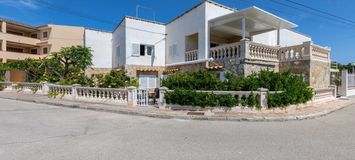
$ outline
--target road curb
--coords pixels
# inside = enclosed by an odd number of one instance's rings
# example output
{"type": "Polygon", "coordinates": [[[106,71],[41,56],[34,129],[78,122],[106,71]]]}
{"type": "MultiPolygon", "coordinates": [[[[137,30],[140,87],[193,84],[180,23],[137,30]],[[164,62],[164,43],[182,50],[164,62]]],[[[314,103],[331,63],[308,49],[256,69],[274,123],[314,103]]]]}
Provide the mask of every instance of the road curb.
{"type": "Polygon", "coordinates": [[[353,105],[354,103],[344,105],[314,113],[299,115],[293,115],[281,117],[274,117],[256,116],[244,117],[222,116],[208,116],[186,115],[172,115],[160,113],[151,113],[139,111],[132,111],[119,108],[112,109],[103,107],[100,108],[87,106],[86,104],[82,105],[74,104],[68,104],[53,102],[33,100],[17,98],[18,97],[8,97],[0,96],[0,98],[20,101],[32,103],[44,104],[63,107],[77,109],[82,109],[96,111],[114,113],[130,115],[137,116],[142,116],[154,118],[165,119],[177,119],[188,120],[192,120],[223,121],[236,121],[243,122],[241,121],[252,122],[281,122],[290,121],[305,120],[318,118],[323,117],[332,113],[340,110],[346,107],[353,105]]]}

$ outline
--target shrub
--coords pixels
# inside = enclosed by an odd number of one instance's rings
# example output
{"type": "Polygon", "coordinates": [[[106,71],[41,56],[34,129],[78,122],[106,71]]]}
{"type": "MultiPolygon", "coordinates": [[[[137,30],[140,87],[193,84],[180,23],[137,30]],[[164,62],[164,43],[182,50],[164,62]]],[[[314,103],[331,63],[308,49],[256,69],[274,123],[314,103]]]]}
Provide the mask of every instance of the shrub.
{"type": "MultiPolygon", "coordinates": [[[[204,93],[191,91],[187,90],[219,90],[236,91],[240,90],[247,91],[255,91],[259,88],[266,88],[272,91],[283,91],[282,93],[270,94],[267,95],[268,103],[268,108],[281,107],[285,107],[291,104],[297,104],[304,103],[312,99],[313,95],[311,89],[309,89],[307,83],[303,81],[302,77],[290,74],[292,72],[276,73],[273,71],[263,70],[258,73],[254,73],[246,77],[234,75],[230,73],[225,73],[226,81],[221,81],[214,72],[204,71],[199,71],[179,73],[173,74],[163,81],[162,85],[174,90],[181,89],[168,94],[175,97],[171,99],[172,104],[189,105],[216,106],[216,102],[219,106],[225,99],[218,97],[217,95],[209,96],[204,93]],[[185,90],[182,94],[180,90],[185,90]],[[203,99],[203,103],[199,101],[203,99]]],[[[242,96],[239,103],[243,106],[262,108],[258,102],[258,96],[242,96]]]]}
{"type": "Polygon", "coordinates": [[[215,73],[204,70],[198,70],[200,71],[188,72],[183,72],[174,74],[170,76],[166,79],[162,81],[162,85],[169,88],[174,90],[177,89],[183,89],[188,90],[186,89],[195,90],[220,90],[222,85],[222,81],[217,77],[215,73]]]}
{"type": "Polygon", "coordinates": [[[96,75],[97,82],[97,86],[103,88],[116,88],[132,86],[139,86],[138,82],[136,79],[132,79],[128,76],[125,73],[125,72],[118,70],[111,70],[109,74],[103,75],[96,75]]]}
{"type": "Polygon", "coordinates": [[[269,94],[267,95],[268,103],[268,107],[270,108],[281,107],[285,107],[289,105],[304,103],[312,99],[313,95],[313,93],[312,89],[308,87],[308,85],[304,82],[300,76],[292,75],[288,76],[289,80],[286,82],[285,89],[283,93],[269,94]]]}
{"type": "Polygon", "coordinates": [[[238,100],[234,97],[231,95],[218,95],[211,93],[201,92],[189,90],[177,89],[171,92],[167,92],[165,95],[166,101],[169,104],[187,105],[205,107],[215,107],[219,106],[228,107],[233,107],[237,105],[238,105],[238,100]]]}

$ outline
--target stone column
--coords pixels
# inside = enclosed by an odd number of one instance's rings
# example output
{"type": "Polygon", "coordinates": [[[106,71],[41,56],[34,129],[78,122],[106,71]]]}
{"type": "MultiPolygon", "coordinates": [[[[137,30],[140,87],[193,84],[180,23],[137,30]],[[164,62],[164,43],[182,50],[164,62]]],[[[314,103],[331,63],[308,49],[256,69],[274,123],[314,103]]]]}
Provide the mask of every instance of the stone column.
{"type": "Polygon", "coordinates": [[[249,49],[250,51],[249,46],[250,41],[248,39],[244,39],[244,40],[239,41],[241,42],[241,47],[240,49],[241,53],[241,57],[242,59],[246,59],[250,58],[249,49]]]}
{"type": "Polygon", "coordinates": [[[43,82],[42,85],[42,94],[48,94],[50,88],[49,87],[49,83],[47,82],[43,82]]]}
{"type": "Polygon", "coordinates": [[[242,40],[246,40],[246,19],[244,16],[242,19],[242,40]]]}
{"type": "Polygon", "coordinates": [[[349,94],[347,93],[348,91],[348,70],[342,70],[341,85],[341,96],[345,96],[345,97],[349,94]]]}
{"type": "Polygon", "coordinates": [[[1,48],[1,51],[6,51],[6,48],[7,44],[6,40],[2,40],[1,46],[0,50],[1,48]]]}
{"type": "Polygon", "coordinates": [[[280,46],[280,39],[281,41],[280,36],[280,28],[278,28],[277,31],[277,46],[280,46]]]}
{"type": "Polygon", "coordinates": [[[128,92],[127,100],[127,104],[130,106],[136,106],[137,104],[137,88],[133,86],[131,86],[127,88],[128,92]]]}
{"type": "Polygon", "coordinates": [[[166,87],[162,87],[160,88],[159,89],[159,108],[165,108],[166,106],[165,94],[168,90],[168,88],[166,87]]]}
{"type": "Polygon", "coordinates": [[[329,88],[333,89],[332,93],[333,91],[333,97],[336,98],[337,96],[337,86],[335,85],[330,85],[329,88]]]}
{"type": "MultiPolygon", "coordinates": [[[[11,72],[10,71],[6,71],[5,74],[5,82],[10,82],[11,78],[11,72]]],[[[3,63],[5,63],[4,61],[3,63]]]]}
{"type": "Polygon", "coordinates": [[[4,21],[2,21],[1,26],[1,31],[2,33],[6,33],[7,32],[6,27],[7,29],[6,24],[6,22],[4,21]]]}
{"type": "Polygon", "coordinates": [[[81,86],[80,84],[76,84],[72,85],[72,99],[75,99],[73,100],[77,99],[78,95],[77,88],[81,86]]]}
{"type": "Polygon", "coordinates": [[[267,108],[268,106],[268,104],[267,97],[266,97],[269,90],[264,88],[260,88],[258,89],[259,95],[259,103],[262,108],[267,108]]]}

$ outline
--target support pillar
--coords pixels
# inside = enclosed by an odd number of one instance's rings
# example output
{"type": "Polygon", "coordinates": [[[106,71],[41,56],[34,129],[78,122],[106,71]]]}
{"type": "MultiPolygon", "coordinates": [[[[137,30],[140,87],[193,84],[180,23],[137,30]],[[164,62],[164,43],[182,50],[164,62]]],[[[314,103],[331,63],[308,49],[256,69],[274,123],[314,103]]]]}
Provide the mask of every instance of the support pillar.
{"type": "Polygon", "coordinates": [[[165,94],[168,90],[168,88],[166,87],[162,87],[160,88],[159,89],[159,108],[165,108],[166,106],[165,94]]]}
{"type": "Polygon", "coordinates": [[[262,108],[267,108],[268,106],[267,95],[268,89],[263,88],[259,88],[258,90],[259,94],[259,103],[262,108]]]}
{"type": "Polygon", "coordinates": [[[77,88],[81,86],[80,84],[75,84],[73,85],[72,86],[72,98],[73,100],[77,99],[78,95],[77,88]]]}
{"type": "Polygon", "coordinates": [[[348,70],[342,70],[341,81],[341,96],[342,96],[346,97],[348,94],[348,70]]]}
{"type": "Polygon", "coordinates": [[[127,99],[127,104],[130,106],[137,106],[137,88],[133,86],[131,86],[127,88],[128,92],[127,99]]]}
{"type": "MultiPolygon", "coordinates": [[[[11,76],[11,72],[10,71],[6,71],[5,74],[5,82],[10,82],[11,76]]],[[[5,62],[4,61],[4,63],[5,63],[5,62]]]]}
{"type": "Polygon", "coordinates": [[[49,83],[47,82],[43,82],[42,85],[42,94],[48,94],[48,93],[50,89],[49,87],[49,83]]]}
{"type": "Polygon", "coordinates": [[[280,28],[278,28],[277,31],[277,46],[280,46],[280,28]]]}
{"type": "Polygon", "coordinates": [[[2,40],[1,45],[1,49],[0,47],[1,51],[6,51],[6,48],[7,44],[6,40],[2,40]]]}
{"type": "Polygon", "coordinates": [[[242,40],[246,40],[246,19],[244,16],[242,19],[242,40]]]}
{"type": "Polygon", "coordinates": [[[6,27],[7,29],[6,23],[7,22],[3,21],[1,23],[1,31],[2,33],[6,33],[7,32],[6,27]]]}

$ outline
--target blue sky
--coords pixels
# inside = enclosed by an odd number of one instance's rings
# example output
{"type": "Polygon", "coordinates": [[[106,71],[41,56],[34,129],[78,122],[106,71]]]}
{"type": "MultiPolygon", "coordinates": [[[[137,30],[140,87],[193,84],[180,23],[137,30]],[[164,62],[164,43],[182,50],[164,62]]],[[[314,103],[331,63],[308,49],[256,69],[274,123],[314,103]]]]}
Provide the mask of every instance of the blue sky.
{"type": "MultiPolygon", "coordinates": [[[[203,0],[0,0],[0,17],[14,20],[35,26],[49,23],[54,24],[61,24],[81,26],[106,30],[111,31],[124,15],[136,16],[136,6],[140,5],[153,8],[156,15],[155,17],[156,21],[165,22],[169,21],[203,0]]],[[[342,63],[355,62],[355,26],[347,25],[315,15],[320,13],[311,12],[312,14],[307,11],[287,7],[273,2],[276,1],[301,8],[284,0],[217,0],[215,1],[234,8],[241,9],[246,8],[253,5],[300,25],[295,29],[313,37],[314,42],[322,46],[328,46],[332,48],[332,59],[342,63]]],[[[293,0],[299,3],[355,21],[355,12],[352,11],[355,4],[355,0],[293,0]]],[[[146,9],[140,9],[139,14],[141,18],[153,19],[153,11],[146,9]]]]}

